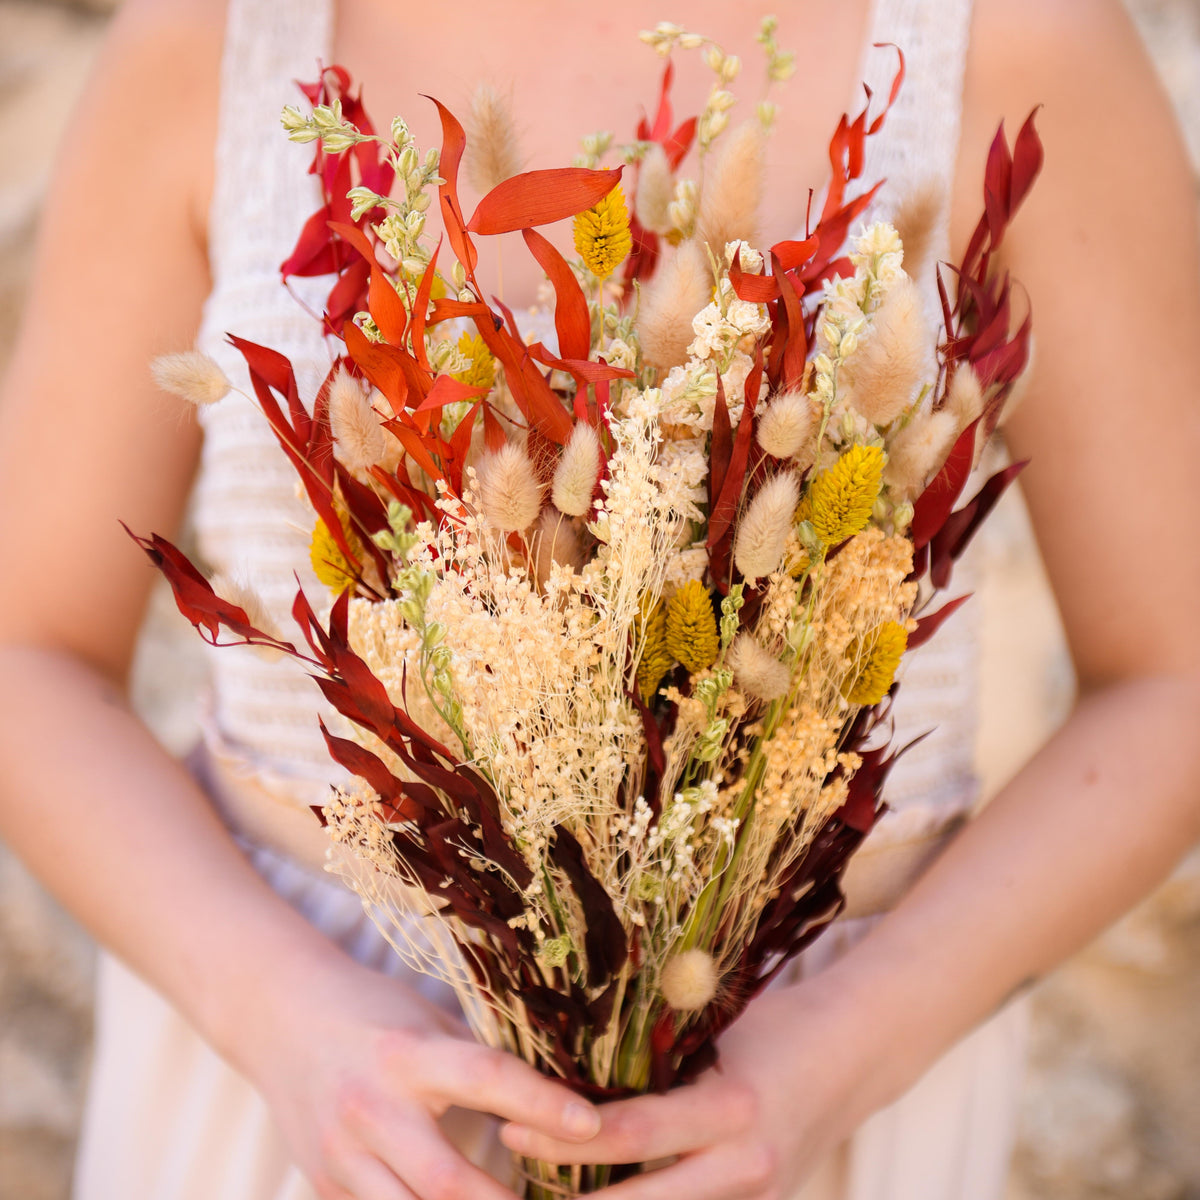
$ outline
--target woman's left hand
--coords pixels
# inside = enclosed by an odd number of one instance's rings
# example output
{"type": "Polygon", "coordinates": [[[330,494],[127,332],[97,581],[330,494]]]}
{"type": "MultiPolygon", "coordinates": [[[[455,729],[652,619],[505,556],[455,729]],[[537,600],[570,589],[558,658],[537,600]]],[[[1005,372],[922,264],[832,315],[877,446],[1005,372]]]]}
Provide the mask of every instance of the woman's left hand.
{"type": "Polygon", "coordinates": [[[556,1141],[514,1123],[502,1131],[503,1143],[517,1153],[561,1164],[675,1161],[599,1192],[598,1196],[619,1200],[777,1200],[791,1195],[820,1162],[875,1106],[866,1096],[878,1092],[879,1079],[872,1079],[871,1022],[856,1022],[844,995],[836,1004],[821,977],[760,995],[719,1041],[720,1063],[692,1084],[663,1095],[649,1095],[601,1106],[602,1130],[585,1144],[556,1141]]]}

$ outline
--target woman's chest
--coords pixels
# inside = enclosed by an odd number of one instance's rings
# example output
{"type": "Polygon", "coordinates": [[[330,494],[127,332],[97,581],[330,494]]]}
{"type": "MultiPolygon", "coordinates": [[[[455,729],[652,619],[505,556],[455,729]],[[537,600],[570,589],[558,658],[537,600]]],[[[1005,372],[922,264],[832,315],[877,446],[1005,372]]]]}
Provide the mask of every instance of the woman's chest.
{"type": "MultiPolygon", "coordinates": [[[[482,81],[510,96],[524,169],[569,165],[586,134],[607,130],[618,144],[633,141],[639,117],[656,113],[664,63],[637,35],[670,15],[659,0],[620,0],[600,6],[550,0],[498,3],[470,0],[454,5],[400,5],[391,0],[343,0],[333,5],[332,57],[362,83],[367,109],[381,126],[398,114],[405,118],[422,149],[440,144],[441,133],[434,107],[424,96],[435,96],[461,117],[467,112],[474,89],[482,81]]],[[[765,244],[794,235],[804,222],[810,188],[819,191],[828,177],[827,143],[841,113],[854,101],[863,49],[868,37],[869,0],[804,0],[782,6],[777,36],[780,46],[798,53],[794,78],[770,88],[770,99],[779,106],[774,135],[769,141],[759,241],[765,244]]],[[[766,55],[756,39],[763,17],[781,6],[760,0],[736,6],[701,0],[686,6],[684,25],[741,58],[741,72],[728,86],[738,99],[730,114],[731,124],[754,117],[757,104],[767,96],[766,55]]],[[[676,123],[701,110],[715,81],[702,52],[677,51],[670,99],[676,123]]],[[[533,302],[541,272],[519,244],[503,255],[505,299],[517,306],[533,302]]],[[[700,168],[694,152],[679,174],[693,177],[700,168]]],[[[469,212],[477,197],[464,182],[463,201],[469,212]]],[[[569,229],[546,231],[566,248],[569,229]]]]}

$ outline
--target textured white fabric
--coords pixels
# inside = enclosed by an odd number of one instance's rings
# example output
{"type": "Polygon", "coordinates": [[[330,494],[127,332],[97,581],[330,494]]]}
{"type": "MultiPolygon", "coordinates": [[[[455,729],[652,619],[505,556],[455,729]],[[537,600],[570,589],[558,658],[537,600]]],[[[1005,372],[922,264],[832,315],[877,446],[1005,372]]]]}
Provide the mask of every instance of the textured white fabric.
{"type": "MultiPolygon", "coordinates": [[[[76,1183],[76,1200],[316,1200],[288,1159],[265,1107],[249,1086],[216,1057],[169,1006],[115,963],[101,970],[95,1069],[76,1183]]],[[[302,395],[310,401],[330,362],[316,323],[280,286],[278,269],[304,220],[319,202],[314,182],[305,175],[310,150],[287,142],[277,127],[280,108],[296,99],[293,80],[312,77],[317,60],[330,61],[331,0],[230,0],[210,241],[213,282],[198,343],[248,390],[244,365],[223,339],[227,331],[282,351],[296,365],[302,395]]],[[[804,1200],[992,1200],[1002,1195],[1018,1079],[1023,1012],[1010,1009],[965,1040],[905,1098],[869,1122],[804,1191],[804,1200]]],[[[310,518],[296,497],[294,475],[254,406],[233,397],[203,412],[205,447],[192,507],[201,554],[211,568],[248,578],[286,628],[297,576],[313,597],[321,594],[306,561],[310,518]]],[[[888,784],[894,810],[871,837],[874,842],[923,836],[974,801],[973,750],[977,685],[975,616],[968,604],[909,665],[896,714],[902,741],[932,727],[935,733],[901,761],[888,784]]],[[[948,199],[955,160],[970,0],[875,0],[868,41],[900,43],[908,60],[908,81],[880,136],[869,143],[866,179],[888,176],[888,197],[928,184],[948,199]]],[[[317,728],[318,696],[303,672],[239,649],[212,653],[214,740],[280,795],[291,789],[297,805],[307,805],[328,783],[332,769],[317,728]]],[[[272,854],[257,849],[252,860],[268,882],[359,959],[398,975],[404,971],[347,892],[272,854]]],[[[864,933],[870,921],[844,921],[804,957],[799,971],[812,973],[864,933]]],[[[866,48],[862,71],[882,100],[894,69],[894,51],[866,48]]],[[[943,212],[933,256],[946,257],[948,236],[943,212]]],[[[319,308],[319,282],[295,290],[319,308]]],[[[932,275],[921,281],[930,304],[932,275]]],[[[968,589],[962,572],[955,591],[968,589]]]]}

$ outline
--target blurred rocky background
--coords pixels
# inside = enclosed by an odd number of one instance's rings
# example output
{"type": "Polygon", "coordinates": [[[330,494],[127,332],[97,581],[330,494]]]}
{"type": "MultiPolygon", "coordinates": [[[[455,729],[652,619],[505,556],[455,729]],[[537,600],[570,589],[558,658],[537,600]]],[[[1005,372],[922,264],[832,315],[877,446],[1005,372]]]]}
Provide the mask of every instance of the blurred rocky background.
{"type": "MultiPolygon", "coordinates": [[[[1160,891],[1039,987],[1033,997],[1033,1036],[1021,1140],[1014,1163],[1010,1200],[1200,1200],[1200,857],[1194,855],[1160,891]]],[[[93,951],[89,941],[0,846],[0,1200],[63,1200],[68,1194],[71,1157],[87,1068],[93,951]]],[[[0,158],[0,368],[8,352],[30,265],[30,247],[57,133],[66,120],[117,0],[80,3],[0,0],[0,129],[25,131],[0,158]]],[[[985,614],[985,673],[980,763],[990,791],[998,786],[1061,719],[1070,703],[1072,681],[1057,619],[1018,497],[998,511],[986,548],[996,567],[980,600],[985,614]]],[[[1194,163],[1200,164],[1200,0],[1128,0],[1180,114],[1194,163]]],[[[182,637],[169,599],[157,597],[137,676],[137,697],[169,745],[182,749],[189,738],[189,713],[156,704],[156,681],[185,671],[198,678],[194,639],[182,637]]]]}

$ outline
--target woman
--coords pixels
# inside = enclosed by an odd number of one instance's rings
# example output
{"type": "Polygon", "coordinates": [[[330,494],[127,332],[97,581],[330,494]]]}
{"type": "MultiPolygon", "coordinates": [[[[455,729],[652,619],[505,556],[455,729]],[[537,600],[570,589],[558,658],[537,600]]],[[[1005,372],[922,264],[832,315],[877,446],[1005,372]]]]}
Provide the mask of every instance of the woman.
{"type": "MultiPolygon", "coordinates": [[[[269,1197],[305,1195],[298,1178],[243,1144],[277,1123],[286,1149],[322,1197],[393,1200],[511,1195],[460,1155],[435,1120],[454,1107],[501,1116],[508,1146],[559,1161],[680,1161],[612,1190],[613,1199],[788,1197],[866,1116],[899,1095],[957,1039],[1146,893],[1200,833],[1200,759],[1191,734],[1200,694],[1200,639],[1191,616],[1200,581],[1183,489],[1200,447],[1191,389],[1198,374],[1196,248],[1190,179],[1164,103],[1117,4],[976,0],[967,55],[950,233],[960,248],[977,213],[983,154],[1001,114],[1017,119],[1040,101],[1048,166],[1006,247],[1008,263],[1036,301],[1039,357],[1034,387],[1007,429],[1014,455],[1035,457],[1026,492],[1070,639],[1084,694],[1067,725],[866,937],[825,971],[759,998],[721,1043],[722,1069],[682,1092],[593,1109],[513,1059],[476,1047],[438,1004],[346,954],[283,897],[303,892],[283,861],[238,850],[199,785],[160,751],[122,702],[122,684],[150,579],[114,522],[167,531],[177,524],[197,469],[200,437],[150,390],[146,361],[193,339],[228,226],[205,221],[213,194],[236,197],[241,239],[268,228],[289,185],[255,173],[255,146],[231,167],[216,120],[287,59],[225,72],[225,105],[218,94],[226,8],[216,0],[127,0],[66,148],[44,223],[36,282],[0,414],[0,542],[21,572],[0,597],[2,832],[97,937],[158,989],[265,1098],[270,1114],[177,1108],[196,1133],[188,1153],[159,1154],[155,1089],[138,1079],[140,1135],[153,1176],[88,1158],[79,1183],[86,1195],[269,1197]],[[1146,269],[1132,251],[1148,243],[1158,251],[1146,269]]],[[[562,162],[620,98],[646,95],[647,62],[631,50],[630,33],[666,15],[627,0],[588,13],[572,5],[464,8],[342,0],[328,35],[330,55],[365,80],[374,114],[406,113],[422,146],[438,141],[413,94],[465,86],[479,73],[518,78],[545,143],[528,145],[532,166],[562,162]]],[[[783,106],[775,144],[789,149],[768,186],[765,241],[792,233],[803,188],[824,178],[824,148],[878,14],[865,0],[831,6],[800,0],[784,15],[804,65],[783,106]]],[[[264,54],[285,49],[306,3],[230,0],[264,54]]],[[[706,2],[689,6],[688,21],[748,60],[758,12],[706,2]]],[[[931,6],[879,0],[924,47],[906,44],[910,59],[936,61],[944,28],[919,16],[931,6]]],[[[156,1065],[148,1036],[128,1045],[131,1076],[156,1065]]],[[[508,274],[512,300],[532,298],[533,277],[508,274]]],[[[210,448],[199,487],[218,470],[210,448]]]]}

